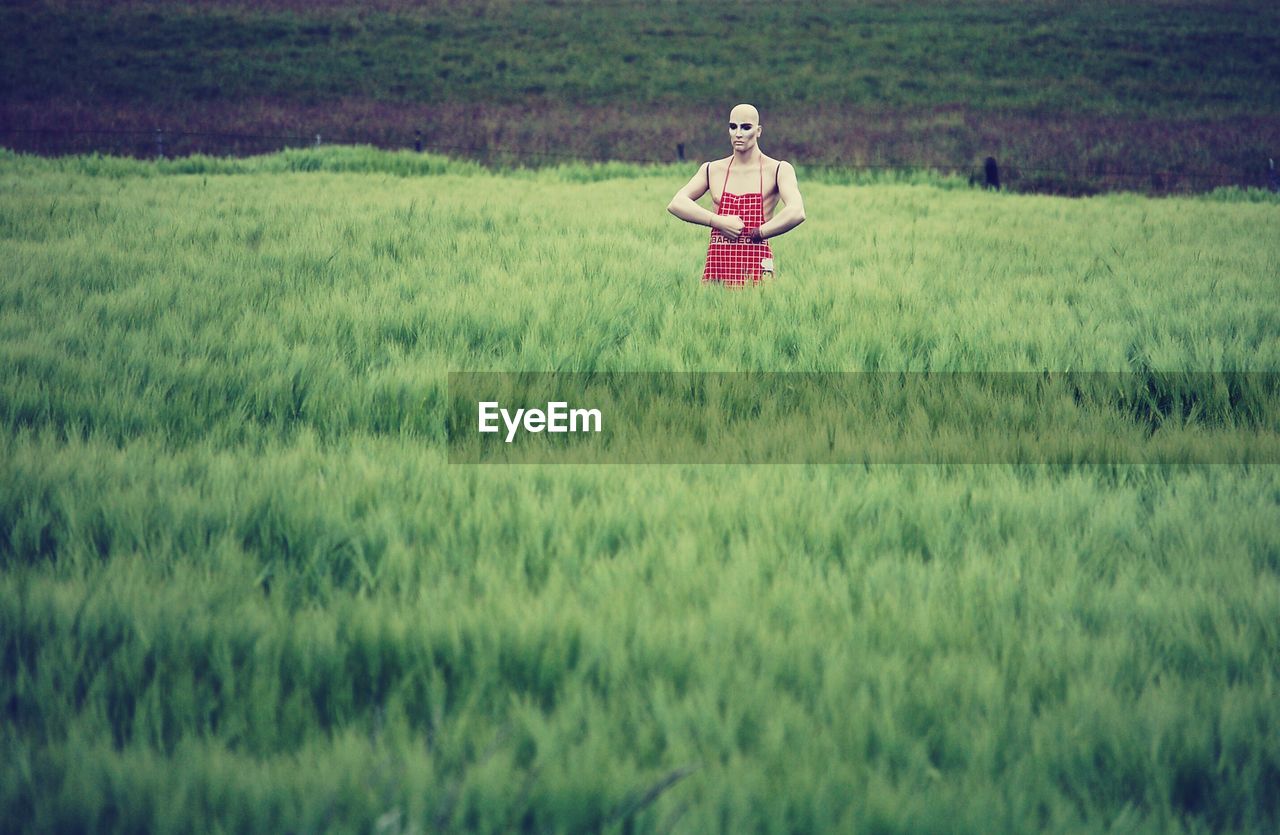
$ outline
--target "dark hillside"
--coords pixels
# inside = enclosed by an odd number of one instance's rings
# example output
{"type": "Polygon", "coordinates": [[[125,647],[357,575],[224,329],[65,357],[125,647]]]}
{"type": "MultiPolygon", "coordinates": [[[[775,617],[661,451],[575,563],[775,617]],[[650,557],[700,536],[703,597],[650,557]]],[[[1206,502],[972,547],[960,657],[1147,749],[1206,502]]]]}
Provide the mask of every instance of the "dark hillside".
{"type": "Polygon", "coordinates": [[[16,3],[0,10],[0,140],[13,147],[56,152],[83,148],[152,154],[157,126],[171,134],[165,151],[252,152],[316,136],[404,147],[419,129],[430,147],[487,158],[515,156],[533,164],[557,156],[669,161],[681,142],[692,159],[719,153],[720,110],[737,99],[758,102],[771,120],[770,149],[815,163],[856,166],[925,166],[964,170],[998,154],[1024,186],[1086,190],[1092,187],[1197,188],[1223,183],[1261,184],[1280,112],[1280,11],[1268,3],[1065,3],[1051,2],[763,4],[663,2],[381,3],[353,10],[339,3],[265,2],[16,3]]]}

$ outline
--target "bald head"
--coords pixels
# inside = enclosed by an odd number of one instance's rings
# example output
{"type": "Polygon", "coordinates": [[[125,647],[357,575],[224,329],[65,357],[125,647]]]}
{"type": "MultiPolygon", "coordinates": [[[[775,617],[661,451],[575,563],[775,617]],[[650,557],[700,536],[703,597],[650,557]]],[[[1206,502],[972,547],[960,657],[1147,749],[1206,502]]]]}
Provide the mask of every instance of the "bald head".
{"type": "Polygon", "coordinates": [[[760,121],[759,113],[753,105],[743,103],[736,106],[731,110],[730,121],[735,122],[747,122],[757,126],[760,121]]]}

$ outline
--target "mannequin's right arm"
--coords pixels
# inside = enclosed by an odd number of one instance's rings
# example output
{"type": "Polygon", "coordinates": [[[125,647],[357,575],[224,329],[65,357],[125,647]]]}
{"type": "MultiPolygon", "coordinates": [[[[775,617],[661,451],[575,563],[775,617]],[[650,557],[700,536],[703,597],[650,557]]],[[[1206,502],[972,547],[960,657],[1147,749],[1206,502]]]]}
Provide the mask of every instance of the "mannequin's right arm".
{"type": "Polygon", "coordinates": [[[679,190],[669,203],[667,208],[670,213],[685,221],[700,225],[724,229],[720,225],[722,217],[698,205],[695,201],[702,197],[707,191],[708,174],[707,170],[710,163],[704,163],[686,185],[679,190]]]}

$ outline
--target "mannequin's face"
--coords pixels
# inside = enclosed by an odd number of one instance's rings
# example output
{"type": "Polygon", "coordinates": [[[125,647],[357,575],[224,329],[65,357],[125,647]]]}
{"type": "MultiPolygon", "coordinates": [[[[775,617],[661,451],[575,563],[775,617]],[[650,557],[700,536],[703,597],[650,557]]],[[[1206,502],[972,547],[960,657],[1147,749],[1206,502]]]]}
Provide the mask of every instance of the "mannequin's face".
{"type": "Polygon", "coordinates": [[[734,152],[748,152],[756,147],[761,131],[758,112],[751,105],[739,105],[732,110],[729,119],[729,136],[734,152]]]}

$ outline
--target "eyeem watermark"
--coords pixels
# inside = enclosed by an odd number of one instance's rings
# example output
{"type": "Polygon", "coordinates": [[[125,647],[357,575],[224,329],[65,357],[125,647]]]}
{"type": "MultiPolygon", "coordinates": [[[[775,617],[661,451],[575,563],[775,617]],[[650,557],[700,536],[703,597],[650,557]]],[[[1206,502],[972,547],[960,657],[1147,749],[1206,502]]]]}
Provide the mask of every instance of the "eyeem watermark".
{"type": "Polygon", "coordinates": [[[602,427],[602,416],[599,409],[570,408],[565,401],[548,401],[546,410],[534,408],[519,408],[513,413],[503,407],[496,401],[480,401],[478,405],[478,431],[482,433],[497,433],[501,431],[497,423],[499,417],[506,428],[505,443],[512,443],[520,429],[532,433],[548,432],[553,433],[600,432],[602,427]]]}
{"type": "Polygon", "coordinates": [[[904,372],[870,372],[450,372],[444,417],[450,463],[683,464],[1280,464],[1280,372],[904,372]]]}

